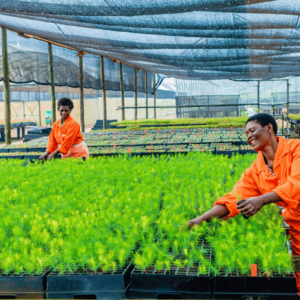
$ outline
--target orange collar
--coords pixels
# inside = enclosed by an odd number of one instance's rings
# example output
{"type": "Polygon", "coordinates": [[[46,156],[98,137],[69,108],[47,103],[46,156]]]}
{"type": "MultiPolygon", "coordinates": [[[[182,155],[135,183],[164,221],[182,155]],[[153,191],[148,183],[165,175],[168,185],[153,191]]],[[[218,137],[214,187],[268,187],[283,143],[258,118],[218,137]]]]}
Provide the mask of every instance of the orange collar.
{"type": "MultiPolygon", "coordinates": [[[[278,146],[275,153],[273,170],[280,164],[280,160],[285,154],[289,153],[287,142],[283,137],[278,137],[276,138],[278,141],[278,146]]],[[[258,153],[257,159],[257,163],[258,169],[257,174],[258,174],[262,171],[268,171],[267,167],[266,166],[263,154],[260,150],[258,153]]]]}
{"type": "MultiPolygon", "coordinates": [[[[62,125],[59,126],[62,127],[66,124],[73,120],[73,119],[69,114],[69,116],[62,125]]],[[[60,119],[59,122],[59,124],[61,124],[61,120],[63,119],[60,119]]]]}

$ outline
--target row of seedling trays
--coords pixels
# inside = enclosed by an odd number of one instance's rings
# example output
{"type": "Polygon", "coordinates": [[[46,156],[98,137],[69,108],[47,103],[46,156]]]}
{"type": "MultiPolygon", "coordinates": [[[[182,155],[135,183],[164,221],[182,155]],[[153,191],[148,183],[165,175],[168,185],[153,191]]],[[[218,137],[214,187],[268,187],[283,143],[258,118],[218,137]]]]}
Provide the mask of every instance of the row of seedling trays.
{"type": "MultiPolygon", "coordinates": [[[[164,143],[160,144],[156,143],[141,144],[119,145],[115,144],[105,145],[88,145],[88,147],[91,151],[95,151],[97,149],[124,149],[129,147],[135,149],[139,148],[146,149],[144,148],[155,149],[163,149],[167,150],[178,149],[197,149],[197,148],[201,149],[205,149],[209,148],[213,151],[213,148],[218,148],[228,150],[232,150],[228,148],[230,148],[234,151],[247,150],[251,150],[251,147],[247,143],[243,142],[242,144],[235,142],[227,142],[223,143],[219,142],[209,142],[205,143],[164,143]]],[[[0,153],[17,153],[40,152],[46,152],[46,147],[40,146],[38,147],[33,147],[25,148],[27,147],[4,148],[0,148],[0,153]]]]}
{"type": "MultiPolygon", "coordinates": [[[[236,154],[240,154],[244,155],[249,153],[250,154],[256,154],[255,150],[239,150],[235,151],[227,150],[205,149],[198,149],[198,150],[181,147],[180,149],[161,150],[157,149],[131,149],[124,151],[114,151],[114,148],[94,152],[90,153],[90,157],[104,156],[108,156],[123,155],[127,154],[130,156],[148,156],[155,155],[153,156],[168,155],[183,154],[185,155],[189,153],[202,152],[209,152],[213,154],[229,156],[230,157],[236,154]]],[[[0,154],[0,159],[20,159],[37,160],[43,154],[42,152],[38,153],[30,152],[25,153],[4,153],[0,154]]],[[[57,155],[55,159],[61,158],[61,155],[57,155]]]]}
{"type": "MultiPolygon", "coordinates": [[[[29,276],[25,274],[17,275],[13,274],[5,275],[0,275],[0,298],[4,298],[57,299],[124,299],[128,298],[135,299],[244,299],[248,297],[263,297],[267,299],[289,300],[298,299],[294,274],[284,277],[279,275],[265,276],[258,270],[256,265],[252,265],[252,276],[239,275],[236,271],[226,277],[225,273],[217,276],[209,269],[202,275],[198,275],[198,263],[191,267],[180,268],[172,265],[169,270],[164,269],[159,271],[153,266],[143,270],[137,269],[129,260],[122,269],[117,269],[112,272],[108,271],[104,273],[100,270],[95,271],[87,270],[79,270],[73,273],[60,274],[46,269],[41,276],[29,276]]],[[[200,247],[205,248],[208,259],[213,260],[211,247],[201,240],[200,247]]]]}
{"type": "MultiPolygon", "coordinates": [[[[34,122],[21,122],[19,123],[11,124],[11,128],[15,128],[23,126],[34,126],[37,124],[34,122]]],[[[0,129],[5,129],[5,125],[0,125],[0,129]]]]}

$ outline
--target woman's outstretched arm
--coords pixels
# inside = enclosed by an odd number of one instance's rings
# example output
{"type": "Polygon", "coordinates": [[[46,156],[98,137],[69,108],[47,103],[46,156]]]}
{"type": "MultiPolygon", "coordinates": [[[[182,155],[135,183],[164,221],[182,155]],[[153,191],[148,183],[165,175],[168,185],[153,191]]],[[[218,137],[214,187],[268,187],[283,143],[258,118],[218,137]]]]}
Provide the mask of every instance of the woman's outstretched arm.
{"type": "Polygon", "coordinates": [[[229,211],[226,206],[227,205],[217,204],[210,210],[206,212],[202,215],[201,216],[194,219],[190,220],[187,222],[187,226],[192,227],[195,225],[199,225],[204,221],[210,220],[211,218],[216,217],[223,217],[228,215],[229,213],[229,211]]]}

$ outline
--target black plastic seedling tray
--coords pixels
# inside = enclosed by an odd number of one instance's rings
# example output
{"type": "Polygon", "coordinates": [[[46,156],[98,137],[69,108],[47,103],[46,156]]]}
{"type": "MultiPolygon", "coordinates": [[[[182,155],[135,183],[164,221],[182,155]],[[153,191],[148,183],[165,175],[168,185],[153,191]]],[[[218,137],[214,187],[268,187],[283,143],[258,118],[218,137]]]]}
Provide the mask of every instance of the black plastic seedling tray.
{"type": "Polygon", "coordinates": [[[51,272],[47,278],[47,290],[46,297],[49,299],[83,299],[87,298],[91,299],[126,299],[128,294],[128,288],[130,280],[130,274],[133,268],[132,262],[128,262],[122,269],[117,269],[114,273],[108,272],[106,274],[102,272],[97,272],[95,275],[94,272],[86,272],[84,271],[72,274],[59,275],[57,272],[51,272]]]}
{"type": "Polygon", "coordinates": [[[166,272],[161,275],[154,271],[154,274],[148,273],[146,274],[134,269],[131,276],[131,280],[129,298],[134,299],[171,299],[211,299],[211,284],[212,282],[209,275],[203,276],[198,276],[197,272],[182,274],[174,275],[175,269],[171,270],[171,275],[166,272]]]}
{"type": "Polygon", "coordinates": [[[28,152],[28,148],[9,148],[9,152],[8,150],[9,153],[22,152],[28,152]]]}
{"type": "Polygon", "coordinates": [[[28,152],[46,152],[46,147],[34,147],[32,148],[28,148],[28,152]]]}
{"type": "Polygon", "coordinates": [[[43,299],[45,298],[47,271],[46,269],[42,275],[31,275],[31,276],[24,274],[17,275],[12,273],[8,275],[0,275],[0,298],[3,299],[43,299]]]}
{"type": "MultiPolygon", "coordinates": [[[[170,270],[163,269],[159,271],[153,266],[148,268],[144,271],[135,267],[131,274],[129,298],[134,299],[211,299],[213,284],[210,274],[210,269],[207,269],[206,274],[198,275],[198,270],[199,264],[194,264],[193,268],[188,266],[181,268],[175,266],[171,266],[170,270]]],[[[207,259],[211,260],[212,254],[211,247],[202,240],[200,244],[202,248],[207,250],[207,259]]]]}
{"type": "Polygon", "coordinates": [[[299,299],[297,294],[296,281],[295,277],[292,275],[287,277],[277,276],[266,277],[266,276],[251,277],[247,276],[218,276],[214,278],[214,290],[213,299],[244,299],[247,297],[264,297],[264,299],[275,300],[290,300],[299,299]]]}

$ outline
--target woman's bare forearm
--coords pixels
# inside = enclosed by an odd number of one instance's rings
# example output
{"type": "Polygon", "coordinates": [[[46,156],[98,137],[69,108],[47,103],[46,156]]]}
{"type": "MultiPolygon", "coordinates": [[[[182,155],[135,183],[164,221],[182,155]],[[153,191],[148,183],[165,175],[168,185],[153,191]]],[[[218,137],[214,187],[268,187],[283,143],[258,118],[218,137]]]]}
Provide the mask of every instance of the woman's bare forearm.
{"type": "Polygon", "coordinates": [[[213,208],[205,213],[199,217],[191,220],[189,222],[195,225],[201,224],[202,221],[207,221],[214,217],[223,217],[229,214],[229,211],[225,205],[219,204],[213,207],[213,208]]]}

